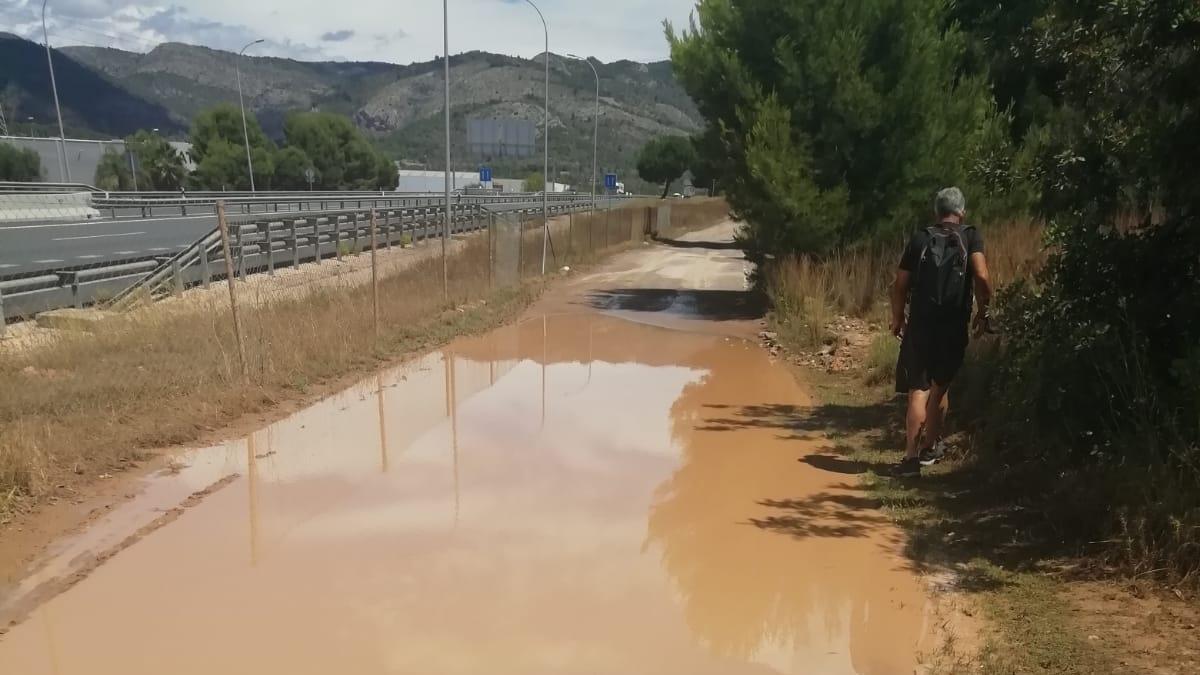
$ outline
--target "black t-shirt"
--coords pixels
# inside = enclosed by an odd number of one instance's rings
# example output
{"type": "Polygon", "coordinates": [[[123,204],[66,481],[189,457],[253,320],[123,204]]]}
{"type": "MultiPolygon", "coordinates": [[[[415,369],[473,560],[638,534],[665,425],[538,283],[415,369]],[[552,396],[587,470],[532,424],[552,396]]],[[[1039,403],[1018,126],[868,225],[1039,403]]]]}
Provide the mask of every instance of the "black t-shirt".
{"type": "MultiPolygon", "coordinates": [[[[930,236],[926,228],[920,228],[913,233],[903,253],[900,263],[899,268],[912,274],[916,272],[923,252],[928,244],[930,236]]],[[[959,226],[949,223],[943,223],[942,226],[948,229],[959,229],[969,258],[972,254],[984,252],[984,243],[983,238],[979,230],[972,226],[959,226]]],[[[971,277],[968,282],[965,297],[964,317],[969,320],[971,314],[973,299],[974,275],[974,267],[968,263],[969,272],[971,277]]],[[[910,288],[916,284],[914,278],[910,288]]]]}

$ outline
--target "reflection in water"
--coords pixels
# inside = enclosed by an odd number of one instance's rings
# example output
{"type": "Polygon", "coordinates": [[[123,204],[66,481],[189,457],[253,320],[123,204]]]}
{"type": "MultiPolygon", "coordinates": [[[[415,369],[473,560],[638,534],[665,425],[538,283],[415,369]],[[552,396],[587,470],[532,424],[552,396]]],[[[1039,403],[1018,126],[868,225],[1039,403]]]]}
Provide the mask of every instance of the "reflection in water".
{"type": "Polygon", "coordinates": [[[648,523],[648,543],[660,549],[663,563],[679,591],[690,630],[718,654],[765,662],[783,670],[820,663],[823,672],[902,673],[896,656],[914,653],[922,632],[922,596],[908,574],[896,571],[895,546],[884,518],[868,508],[844,508],[859,488],[797,462],[797,457],[818,451],[817,442],[790,438],[790,430],[763,426],[760,418],[745,418],[735,431],[718,430],[710,418],[751,402],[772,403],[790,400],[791,376],[783,368],[765,374],[749,366],[751,360],[703,353],[696,355],[699,362],[716,364],[701,382],[687,385],[672,406],[672,433],[683,454],[679,468],[657,490],[648,523]],[[759,526],[783,518],[778,505],[802,516],[785,533],[759,526]],[[829,659],[831,646],[845,652],[829,659]]]}
{"type": "Polygon", "coordinates": [[[249,536],[249,552],[251,566],[256,566],[258,562],[258,500],[257,493],[259,482],[257,453],[255,440],[256,432],[252,432],[246,438],[246,455],[248,498],[249,536]]]}
{"type": "Polygon", "coordinates": [[[923,612],[916,582],[897,560],[885,524],[851,500],[856,488],[797,459],[820,451],[810,443],[783,438],[790,432],[736,412],[750,407],[804,403],[790,375],[746,343],[652,328],[591,315],[544,318],[453,344],[267,428],[265,454],[258,433],[224,447],[194,451],[180,475],[158,479],[186,495],[232,472],[242,473],[248,488],[216,491],[173,523],[129,547],[0,640],[0,673],[85,673],[412,673],[757,675],[768,673],[911,673],[923,612]],[[755,526],[787,516],[798,521],[786,531],[755,526]],[[249,562],[241,528],[249,518],[249,562]],[[744,422],[713,425],[714,415],[744,422]]]}
{"type": "Polygon", "coordinates": [[[385,405],[384,398],[385,391],[384,389],[382,373],[376,375],[375,382],[378,417],[381,473],[388,473],[388,455],[386,425],[385,405]]]}

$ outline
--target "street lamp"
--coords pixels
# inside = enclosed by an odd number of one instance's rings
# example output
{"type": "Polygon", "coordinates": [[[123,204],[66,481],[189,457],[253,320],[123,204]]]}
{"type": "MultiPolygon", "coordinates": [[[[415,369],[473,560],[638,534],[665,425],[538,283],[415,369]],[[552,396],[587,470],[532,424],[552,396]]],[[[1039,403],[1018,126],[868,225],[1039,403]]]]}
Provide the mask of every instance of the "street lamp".
{"type": "Polygon", "coordinates": [[[540,10],[531,0],[525,0],[537,13],[543,24],[545,41],[545,92],[544,115],[544,144],[543,217],[544,223],[543,230],[542,275],[546,273],[547,251],[549,235],[548,228],[548,191],[550,187],[548,164],[548,148],[550,127],[549,106],[549,71],[550,53],[548,43],[548,27],[540,10]]]}
{"type": "Polygon", "coordinates": [[[591,195],[592,211],[595,212],[596,208],[596,188],[597,166],[598,144],[598,122],[600,114],[599,92],[600,88],[600,81],[597,70],[590,60],[573,54],[567,54],[569,58],[584,61],[592,70],[595,77],[596,88],[593,142],[593,167],[591,186],[591,195]]]}
{"type": "Polygon", "coordinates": [[[448,26],[448,0],[443,0],[444,36],[444,92],[445,114],[445,163],[444,186],[444,230],[442,238],[442,270],[444,299],[449,300],[448,284],[447,241],[450,237],[451,223],[451,168],[450,145],[450,90],[449,67],[448,26]]]}
{"type": "Polygon", "coordinates": [[[43,0],[41,14],[42,25],[53,95],[60,134],[60,174],[66,182],[71,182],[70,172],[67,160],[67,152],[65,144],[65,134],[59,101],[54,70],[45,17],[46,9],[48,0],[43,0]]]}
{"type": "Polygon", "coordinates": [[[244,136],[245,147],[250,181],[251,193],[255,192],[255,187],[253,173],[253,168],[248,137],[248,130],[246,120],[240,74],[240,59],[248,48],[254,45],[265,42],[265,39],[258,39],[247,44],[238,52],[239,59],[235,61],[235,70],[237,77],[237,81],[239,100],[244,136]]]}

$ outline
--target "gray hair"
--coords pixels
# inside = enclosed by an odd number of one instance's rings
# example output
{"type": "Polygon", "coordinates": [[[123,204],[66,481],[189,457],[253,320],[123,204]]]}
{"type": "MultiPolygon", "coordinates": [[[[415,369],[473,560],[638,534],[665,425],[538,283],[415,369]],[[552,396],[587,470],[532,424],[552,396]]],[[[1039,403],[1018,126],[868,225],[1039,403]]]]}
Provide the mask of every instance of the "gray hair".
{"type": "Polygon", "coordinates": [[[935,201],[935,212],[938,217],[943,217],[956,214],[961,216],[965,214],[966,206],[966,201],[963,193],[958,187],[948,187],[938,192],[935,201]]]}

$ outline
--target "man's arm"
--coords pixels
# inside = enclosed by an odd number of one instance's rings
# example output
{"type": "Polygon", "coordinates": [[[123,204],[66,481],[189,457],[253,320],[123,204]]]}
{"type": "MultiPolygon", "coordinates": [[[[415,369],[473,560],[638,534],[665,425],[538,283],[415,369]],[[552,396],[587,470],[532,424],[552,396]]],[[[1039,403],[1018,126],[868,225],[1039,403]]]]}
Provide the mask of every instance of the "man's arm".
{"type": "Polygon", "coordinates": [[[990,312],[990,306],[993,295],[993,288],[985,256],[981,251],[971,254],[970,259],[974,280],[975,298],[978,308],[973,327],[976,335],[980,334],[989,328],[990,312]]]}
{"type": "Polygon", "coordinates": [[[911,273],[901,267],[896,273],[890,295],[892,315],[891,328],[893,335],[900,337],[905,329],[905,312],[911,279],[911,273]]]}

